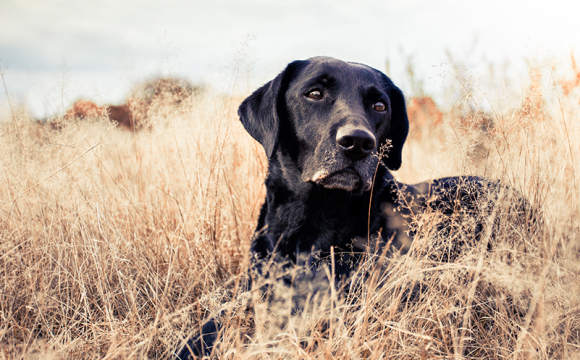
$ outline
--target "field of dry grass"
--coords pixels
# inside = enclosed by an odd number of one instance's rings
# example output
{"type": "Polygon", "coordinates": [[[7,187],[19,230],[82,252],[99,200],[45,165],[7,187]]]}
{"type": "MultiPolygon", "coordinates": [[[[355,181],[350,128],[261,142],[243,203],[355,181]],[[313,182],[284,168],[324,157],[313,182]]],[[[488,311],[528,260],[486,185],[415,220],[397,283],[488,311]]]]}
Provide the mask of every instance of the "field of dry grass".
{"type": "MultiPolygon", "coordinates": [[[[348,298],[338,289],[309,302],[302,313],[293,315],[287,302],[262,303],[258,293],[242,293],[238,288],[248,262],[248,248],[263,197],[266,162],[262,148],[248,136],[238,122],[236,109],[243,97],[220,96],[207,89],[176,104],[159,106],[149,112],[147,129],[135,133],[117,128],[107,118],[63,119],[59,131],[31,122],[24,109],[4,101],[0,113],[0,359],[82,359],[167,358],[200,328],[204,319],[223,311],[224,330],[215,355],[225,359],[333,358],[344,359],[457,359],[461,358],[512,359],[580,358],[580,90],[576,68],[559,71],[538,67],[512,101],[480,106],[478,97],[468,94],[450,100],[446,110],[414,109],[415,113],[423,111],[420,137],[411,136],[404,151],[403,167],[394,176],[409,184],[440,176],[472,173],[500,179],[514,187],[544,214],[541,226],[503,222],[490,253],[475,245],[452,264],[433,261],[431,244],[437,237],[427,219],[415,219],[421,230],[409,254],[362,264],[373,276],[354,276],[348,298]]],[[[499,208],[493,215],[507,218],[511,215],[499,208]]]]}

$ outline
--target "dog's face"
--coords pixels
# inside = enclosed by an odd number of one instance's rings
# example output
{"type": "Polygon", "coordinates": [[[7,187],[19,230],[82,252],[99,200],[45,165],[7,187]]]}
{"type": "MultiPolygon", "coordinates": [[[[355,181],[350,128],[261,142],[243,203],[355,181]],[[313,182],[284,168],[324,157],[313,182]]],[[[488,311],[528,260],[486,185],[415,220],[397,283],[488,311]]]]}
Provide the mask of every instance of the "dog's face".
{"type": "Polygon", "coordinates": [[[393,170],[400,168],[402,147],[408,133],[408,123],[403,96],[399,89],[381,72],[364,65],[345,62],[330,58],[314,58],[304,61],[292,62],[278,77],[259,89],[242,103],[239,110],[241,120],[248,132],[263,145],[269,158],[277,155],[291,159],[301,181],[314,183],[327,188],[359,193],[370,190],[378,159],[376,153],[389,141],[390,145],[384,163],[393,170]]]}

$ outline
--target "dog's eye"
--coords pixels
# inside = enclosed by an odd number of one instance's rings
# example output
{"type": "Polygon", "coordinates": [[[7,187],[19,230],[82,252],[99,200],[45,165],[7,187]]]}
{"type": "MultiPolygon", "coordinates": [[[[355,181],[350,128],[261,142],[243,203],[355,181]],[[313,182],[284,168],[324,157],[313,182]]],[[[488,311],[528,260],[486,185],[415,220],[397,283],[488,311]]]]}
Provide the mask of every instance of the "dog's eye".
{"type": "Polygon", "coordinates": [[[373,109],[378,112],[382,112],[386,110],[386,105],[382,102],[378,101],[380,102],[376,102],[373,106],[373,109]]]}
{"type": "Polygon", "coordinates": [[[319,100],[323,98],[322,92],[318,90],[312,90],[306,94],[306,96],[312,99],[319,100]]]}

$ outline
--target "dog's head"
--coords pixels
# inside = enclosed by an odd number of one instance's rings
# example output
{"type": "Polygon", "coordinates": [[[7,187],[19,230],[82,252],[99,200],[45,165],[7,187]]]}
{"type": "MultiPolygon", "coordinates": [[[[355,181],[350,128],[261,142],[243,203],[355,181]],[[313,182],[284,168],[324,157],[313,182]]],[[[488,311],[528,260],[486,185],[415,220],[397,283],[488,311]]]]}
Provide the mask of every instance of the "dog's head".
{"type": "Polygon", "coordinates": [[[409,127],[403,94],[386,75],[375,69],[361,64],[345,62],[327,57],[319,57],[290,63],[285,70],[274,79],[256,91],[241,104],[239,112],[242,123],[251,136],[263,145],[269,159],[290,158],[298,170],[300,180],[312,182],[327,188],[359,192],[370,190],[378,159],[376,153],[382,148],[388,148],[384,162],[389,169],[396,170],[401,166],[402,149],[409,127]]]}

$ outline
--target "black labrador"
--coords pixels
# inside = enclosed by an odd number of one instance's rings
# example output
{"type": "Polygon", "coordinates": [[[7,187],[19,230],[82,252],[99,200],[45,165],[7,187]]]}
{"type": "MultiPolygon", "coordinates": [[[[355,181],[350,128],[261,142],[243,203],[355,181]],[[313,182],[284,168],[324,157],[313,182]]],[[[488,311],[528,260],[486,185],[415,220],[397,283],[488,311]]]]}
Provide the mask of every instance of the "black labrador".
{"type": "MultiPolygon", "coordinates": [[[[403,252],[410,247],[413,235],[408,222],[408,215],[428,208],[435,209],[448,216],[466,209],[475,211],[479,197],[490,189],[497,188],[497,182],[471,176],[446,178],[411,186],[395,181],[389,170],[399,170],[402,160],[402,151],[409,129],[404,97],[400,89],[383,73],[368,66],[327,57],[316,57],[306,60],[292,62],[274,79],[257,90],[242,103],[238,111],[242,124],[251,136],[263,145],[269,162],[266,182],[267,195],[262,208],[251,248],[252,266],[251,277],[267,276],[262,266],[265,260],[296,263],[303,255],[307,258],[327,259],[332,251],[337,259],[335,273],[343,278],[356,268],[358,257],[370,245],[375,248],[392,244],[392,248],[403,252]]],[[[219,329],[218,321],[210,320],[204,327],[200,336],[189,341],[178,357],[185,360],[190,354],[201,355],[210,353],[219,329]]],[[[479,235],[484,224],[480,224],[475,235],[479,235]]]]}

